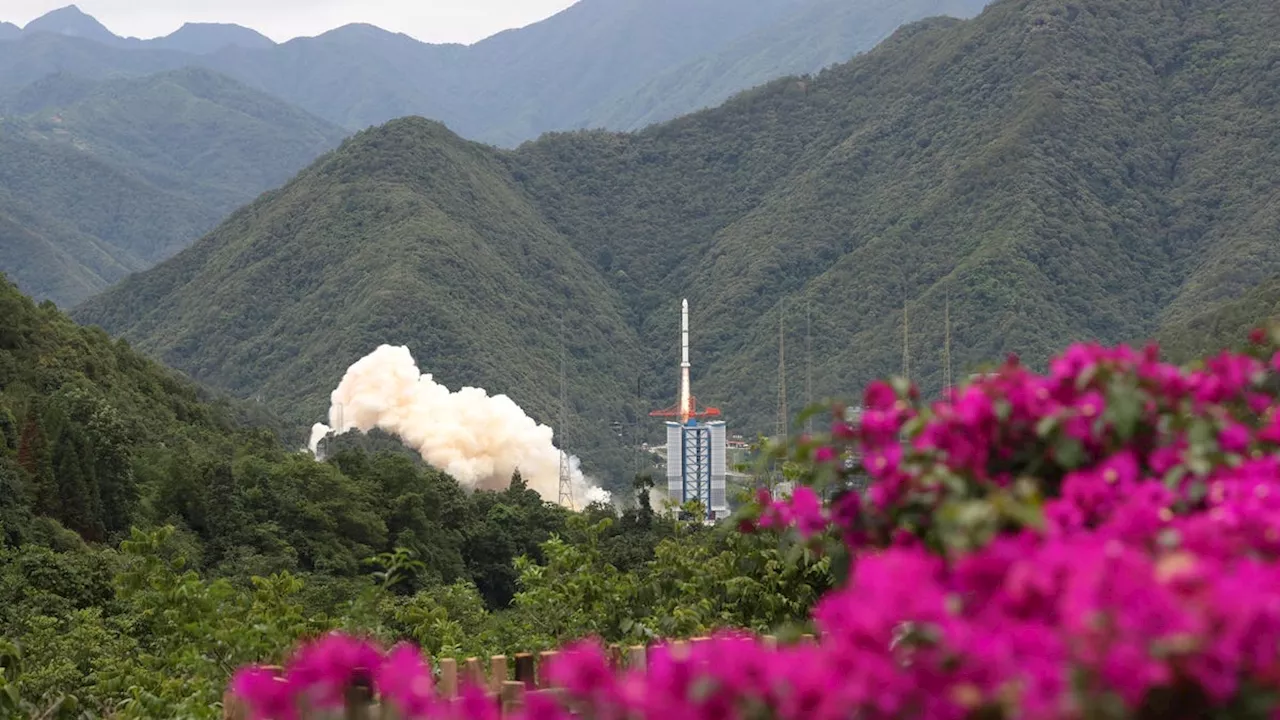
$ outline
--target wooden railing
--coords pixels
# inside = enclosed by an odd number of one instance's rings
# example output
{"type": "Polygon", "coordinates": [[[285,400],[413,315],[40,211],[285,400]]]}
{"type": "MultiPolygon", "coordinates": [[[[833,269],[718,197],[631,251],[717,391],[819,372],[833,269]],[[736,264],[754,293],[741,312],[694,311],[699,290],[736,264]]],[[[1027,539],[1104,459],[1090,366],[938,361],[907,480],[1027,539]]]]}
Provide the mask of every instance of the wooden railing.
{"type": "MultiPolygon", "coordinates": [[[[511,656],[499,655],[489,658],[487,665],[477,656],[460,661],[453,658],[440,658],[432,661],[437,670],[436,693],[440,698],[451,701],[458,697],[460,689],[467,685],[481,687],[501,707],[504,717],[522,708],[526,694],[555,694],[559,692],[543,674],[547,662],[557,655],[557,650],[538,653],[524,653],[511,656]]],[[[616,671],[626,669],[643,671],[647,665],[650,648],[642,645],[626,647],[611,645],[606,649],[611,665],[616,671]]],[[[247,720],[248,714],[242,704],[228,691],[224,696],[224,720],[247,720]]],[[[373,718],[379,716],[377,705],[353,699],[347,709],[347,718],[373,718]]],[[[677,657],[690,646],[709,640],[705,636],[684,641],[672,641],[666,645],[677,657]]],[[[777,646],[775,636],[763,636],[766,646],[777,646]]],[[[812,642],[813,635],[801,635],[801,642],[812,642]]]]}

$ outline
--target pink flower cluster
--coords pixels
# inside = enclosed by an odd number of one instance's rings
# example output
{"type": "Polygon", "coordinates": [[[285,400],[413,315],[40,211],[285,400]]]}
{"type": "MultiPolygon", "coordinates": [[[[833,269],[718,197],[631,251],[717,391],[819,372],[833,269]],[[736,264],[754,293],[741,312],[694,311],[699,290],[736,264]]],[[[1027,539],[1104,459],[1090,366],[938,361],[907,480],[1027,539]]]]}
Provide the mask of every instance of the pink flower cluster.
{"type": "Polygon", "coordinates": [[[240,669],[231,680],[231,692],[249,711],[249,720],[300,720],[309,716],[307,711],[340,708],[352,701],[352,689],[364,686],[370,694],[408,717],[427,717],[438,704],[432,673],[429,665],[415,647],[402,644],[385,653],[373,642],[343,634],[333,633],[301,646],[283,669],[261,666],[251,666],[240,669]]]}
{"type": "MultiPolygon", "coordinates": [[[[865,498],[850,493],[825,506],[811,487],[800,486],[786,499],[759,497],[758,527],[795,529],[806,537],[828,532],[843,538],[853,557],[849,582],[823,598],[813,612],[819,642],[773,649],[746,635],[724,635],[691,646],[653,650],[646,671],[614,673],[598,645],[583,643],[560,654],[548,672],[567,695],[563,704],[532,697],[521,717],[543,720],[570,716],[704,720],[727,718],[893,718],[1280,717],[1280,354],[1223,353],[1187,369],[1161,362],[1156,351],[1076,345],[1054,360],[1042,376],[1010,360],[999,371],[951,392],[942,401],[923,406],[914,392],[878,382],[868,387],[857,423],[838,422],[811,461],[839,478],[861,470],[873,479],[865,498]],[[848,470],[840,458],[861,456],[861,469],[848,470]]],[[[331,678],[315,695],[324,701],[365,667],[382,693],[402,694],[381,663],[343,649],[331,661],[311,661],[331,678]]],[[[452,717],[455,707],[426,703],[404,706],[409,717],[452,717]]],[[[247,698],[266,682],[258,669],[236,679],[247,698]]],[[[312,687],[317,673],[304,667],[280,683],[312,687]]],[[[261,694],[265,717],[284,717],[269,692],[261,694]]]]}

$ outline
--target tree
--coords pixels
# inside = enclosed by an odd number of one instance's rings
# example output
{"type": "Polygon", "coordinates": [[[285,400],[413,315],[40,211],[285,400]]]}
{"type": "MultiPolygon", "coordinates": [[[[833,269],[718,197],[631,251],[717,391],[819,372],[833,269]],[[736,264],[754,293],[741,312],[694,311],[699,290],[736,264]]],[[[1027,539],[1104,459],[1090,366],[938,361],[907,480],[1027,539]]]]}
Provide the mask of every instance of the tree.
{"type": "Polygon", "coordinates": [[[19,441],[19,430],[17,422],[11,411],[7,406],[0,404],[0,454],[7,452],[16,452],[19,441]]]}
{"type": "Polygon", "coordinates": [[[641,527],[646,528],[651,527],[654,513],[651,502],[650,492],[656,486],[651,474],[646,473],[637,475],[633,481],[633,488],[635,492],[637,507],[637,524],[641,527]]]}
{"type": "Polygon", "coordinates": [[[91,541],[101,540],[105,533],[101,518],[101,499],[91,459],[87,457],[87,448],[74,427],[67,427],[59,436],[53,452],[58,505],[50,515],[91,541]]]}
{"type": "Polygon", "coordinates": [[[13,459],[0,456],[0,547],[6,544],[16,546],[23,542],[26,528],[29,522],[31,509],[27,481],[22,470],[13,459]]]}
{"type": "Polygon", "coordinates": [[[18,448],[18,463],[28,476],[28,491],[36,514],[53,517],[57,510],[57,490],[49,444],[38,410],[33,407],[28,410],[18,448]]]}

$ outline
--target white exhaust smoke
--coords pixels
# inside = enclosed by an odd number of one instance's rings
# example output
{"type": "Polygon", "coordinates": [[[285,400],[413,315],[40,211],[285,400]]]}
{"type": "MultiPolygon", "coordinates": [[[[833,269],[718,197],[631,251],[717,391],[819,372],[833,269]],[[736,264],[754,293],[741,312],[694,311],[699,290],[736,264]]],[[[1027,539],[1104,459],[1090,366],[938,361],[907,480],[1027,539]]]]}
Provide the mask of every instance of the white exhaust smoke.
{"type": "MultiPolygon", "coordinates": [[[[399,437],[405,445],[417,451],[427,463],[473,489],[505,489],[517,468],[529,487],[549,502],[558,502],[560,453],[553,443],[553,429],[535,422],[507,395],[489,396],[484,389],[465,387],[454,393],[434,381],[431,375],[421,373],[407,347],[383,345],[351,366],[331,396],[329,424],[317,423],[312,429],[309,447],[314,455],[323,437],[355,430],[367,432],[376,427],[399,437]]],[[[569,456],[574,502],[580,507],[592,502],[610,502],[610,494],[589,482],[582,474],[578,458],[569,456]]]]}

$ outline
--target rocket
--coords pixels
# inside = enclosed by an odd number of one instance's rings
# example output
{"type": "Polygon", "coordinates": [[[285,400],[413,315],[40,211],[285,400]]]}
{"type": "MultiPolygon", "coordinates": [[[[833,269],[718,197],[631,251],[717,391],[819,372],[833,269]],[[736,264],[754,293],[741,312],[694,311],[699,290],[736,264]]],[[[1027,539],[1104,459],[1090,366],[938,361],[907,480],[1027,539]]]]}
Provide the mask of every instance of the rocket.
{"type": "Polygon", "coordinates": [[[687,425],[691,420],[721,416],[721,412],[718,408],[708,407],[698,410],[697,400],[691,393],[690,375],[689,338],[689,308],[687,299],[682,299],[681,316],[681,349],[680,378],[677,405],[661,410],[650,412],[650,417],[659,417],[677,420],[679,425],[687,425]]]}
{"type": "Polygon", "coordinates": [[[681,331],[681,375],[678,406],[680,423],[685,424],[694,413],[693,402],[690,389],[689,333],[688,304],[687,299],[682,299],[681,331]]]}

